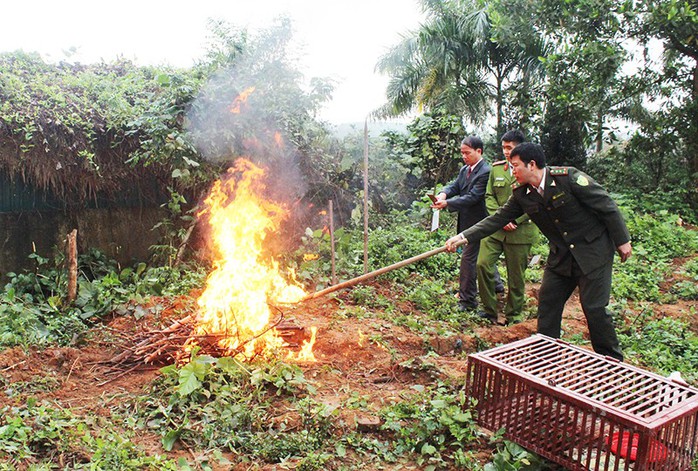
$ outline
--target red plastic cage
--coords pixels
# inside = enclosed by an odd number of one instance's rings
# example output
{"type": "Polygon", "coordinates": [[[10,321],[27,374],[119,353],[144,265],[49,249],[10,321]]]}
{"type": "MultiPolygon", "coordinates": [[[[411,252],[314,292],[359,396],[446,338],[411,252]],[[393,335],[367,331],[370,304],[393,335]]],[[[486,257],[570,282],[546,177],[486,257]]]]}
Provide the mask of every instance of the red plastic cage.
{"type": "Polygon", "coordinates": [[[678,471],[690,470],[697,455],[698,433],[698,390],[644,370],[543,335],[535,335],[526,339],[474,354],[469,355],[467,390],[477,400],[478,424],[490,430],[505,429],[505,437],[571,470],[636,471],[655,470],[678,471]]]}

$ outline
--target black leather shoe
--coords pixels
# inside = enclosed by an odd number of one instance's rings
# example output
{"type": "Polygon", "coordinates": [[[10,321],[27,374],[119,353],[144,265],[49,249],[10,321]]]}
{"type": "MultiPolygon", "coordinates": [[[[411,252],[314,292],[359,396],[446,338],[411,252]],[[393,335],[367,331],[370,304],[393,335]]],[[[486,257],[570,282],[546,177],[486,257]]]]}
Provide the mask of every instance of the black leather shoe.
{"type": "Polygon", "coordinates": [[[477,308],[477,304],[473,305],[470,305],[462,303],[458,303],[458,310],[461,312],[473,311],[474,310],[477,308]]]}
{"type": "Polygon", "coordinates": [[[495,287],[495,293],[499,294],[504,293],[505,289],[506,288],[502,285],[495,287]]]}

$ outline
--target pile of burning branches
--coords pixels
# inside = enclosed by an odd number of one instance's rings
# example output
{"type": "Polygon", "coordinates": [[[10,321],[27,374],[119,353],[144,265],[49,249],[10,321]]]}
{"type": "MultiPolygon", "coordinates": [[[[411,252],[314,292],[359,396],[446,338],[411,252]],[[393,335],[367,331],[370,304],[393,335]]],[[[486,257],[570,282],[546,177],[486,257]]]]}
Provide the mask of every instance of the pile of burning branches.
{"type": "MultiPolygon", "coordinates": [[[[237,346],[234,350],[226,349],[220,346],[222,340],[227,336],[223,333],[211,334],[195,334],[195,320],[191,314],[176,321],[166,328],[142,332],[129,339],[124,339],[124,344],[120,353],[107,362],[113,370],[130,371],[142,366],[153,365],[181,364],[187,362],[193,348],[198,347],[198,353],[219,357],[223,356],[232,357],[244,354],[246,361],[254,360],[254,356],[262,352],[257,350],[251,358],[245,348],[249,343],[263,336],[273,329],[278,329],[282,338],[286,339],[295,330],[300,330],[304,328],[284,323],[284,314],[279,310],[278,320],[268,325],[265,329],[254,336],[246,339],[238,339],[237,346]]],[[[288,346],[295,347],[294,343],[287,343],[288,346]]]]}

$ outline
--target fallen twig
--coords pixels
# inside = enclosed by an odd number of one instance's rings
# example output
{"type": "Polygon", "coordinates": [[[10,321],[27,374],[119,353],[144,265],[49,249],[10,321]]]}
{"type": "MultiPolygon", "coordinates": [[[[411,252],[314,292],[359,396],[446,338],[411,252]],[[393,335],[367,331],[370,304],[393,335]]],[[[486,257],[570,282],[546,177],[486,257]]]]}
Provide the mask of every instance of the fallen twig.
{"type": "Polygon", "coordinates": [[[1,370],[0,371],[4,372],[15,368],[18,366],[23,364],[26,363],[26,360],[24,360],[9,366],[1,370]]]}

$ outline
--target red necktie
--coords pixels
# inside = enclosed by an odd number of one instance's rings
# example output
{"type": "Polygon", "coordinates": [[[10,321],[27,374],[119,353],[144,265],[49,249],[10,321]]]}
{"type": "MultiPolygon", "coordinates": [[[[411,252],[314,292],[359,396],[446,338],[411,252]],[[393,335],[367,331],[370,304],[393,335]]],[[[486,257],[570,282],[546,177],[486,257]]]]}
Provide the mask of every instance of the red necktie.
{"type": "Polygon", "coordinates": [[[470,178],[470,177],[472,173],[472,167],[469,167],[466,178],[470,178]]]}

